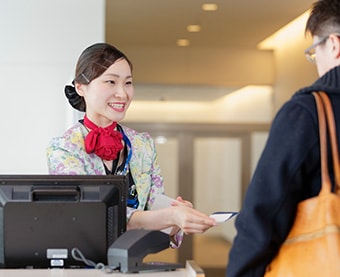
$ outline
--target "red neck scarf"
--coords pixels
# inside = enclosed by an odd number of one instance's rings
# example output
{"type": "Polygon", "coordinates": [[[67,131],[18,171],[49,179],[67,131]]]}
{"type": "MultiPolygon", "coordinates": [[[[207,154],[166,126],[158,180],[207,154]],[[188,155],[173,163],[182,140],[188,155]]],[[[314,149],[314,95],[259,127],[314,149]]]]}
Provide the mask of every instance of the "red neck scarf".
{"type": "Polygon", "coordinates": [[[86,127],[91,130],[85,138],[85,148],[87,153],[94,153],[103,159],[108,161],[116,159],[118,154],[123,148],[122,140],[123,136],[119,131],[115,130],[117,123],[113,122],[110,126],[103,128],[96,125],[92,122],[85,116],[83,122],[86,127]]]}

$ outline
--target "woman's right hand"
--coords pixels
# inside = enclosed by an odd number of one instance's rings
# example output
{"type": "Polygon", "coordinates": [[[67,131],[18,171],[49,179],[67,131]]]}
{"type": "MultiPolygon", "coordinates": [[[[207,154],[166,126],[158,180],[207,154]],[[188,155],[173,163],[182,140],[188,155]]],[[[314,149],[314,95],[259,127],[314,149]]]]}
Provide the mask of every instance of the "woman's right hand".
{"type": "Polygon", "coordinates": [[[173,213],[172,214],[173,218],[173,222],[186,234],[198,233],[202,233],[206,231],[210,228],[216,225],[216,221],[205,214],[193,208],[191,202],[183,200],[181,197],[177,197],[177,199],[172,204],[173,213]]]}

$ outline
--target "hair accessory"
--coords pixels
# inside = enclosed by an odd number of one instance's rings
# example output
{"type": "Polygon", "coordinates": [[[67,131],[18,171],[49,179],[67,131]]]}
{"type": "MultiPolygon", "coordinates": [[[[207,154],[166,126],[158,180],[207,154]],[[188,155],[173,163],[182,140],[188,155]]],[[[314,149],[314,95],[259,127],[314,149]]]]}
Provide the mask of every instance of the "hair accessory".
{"type": "Polygon", "coordinates": [[[85,112],[86,108],[85,102],[83,97],[80,96],[76,91],[74,86],[72,85],[66,85],[64,91],[67,98],[72,107],[78,110],[78,111],[85,112]]]}
{"type": "Polygon", "coordinates": [[[84,75],[86,74],[81,73],[81,76],[88,82],[86,83],[90,83],[90,80],[84,75]]]}
{"type": "Polygon", "coordinates": [[[93,63],[105,69],[107,69],[109,68],[99,63],[95,62],[93,63]]]}
{"type": "Polygon", "coordinates": [[[122,140],[123,136],[119,131],[115,130],[117,123],[113,122],[110,126],[103,128],[96,125],[91,121],[85,115],[83,123],[88,128],[92,130],[89,133],[85,138],[85,148],[87,153],[94,153],[104,160],[114,160],[117,158],[118,154],[123,148],[122,140]]]}

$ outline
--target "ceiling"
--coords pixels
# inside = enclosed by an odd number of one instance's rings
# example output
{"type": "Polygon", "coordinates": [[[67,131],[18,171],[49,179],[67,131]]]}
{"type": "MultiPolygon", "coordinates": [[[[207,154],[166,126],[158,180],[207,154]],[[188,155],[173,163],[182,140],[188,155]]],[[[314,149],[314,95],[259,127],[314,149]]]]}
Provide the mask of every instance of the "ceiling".
{"type": "MultiPolygon", "coordinates": [[[[106,0],[106,41],[118,47],[124,51],[124,47],[176,47],[176,39],[185,38],[190,40],[190,47],[219,48],[246,48],[256,49],[257,44],[300,15],[308,9],[314,1],[308,0],[287,0],[283,1],[273,0],[216,0],[212,1],[192,0],[106,0]],[[218,10],[214,12],[205,12],[201,10],[201,5],[207,2],[218,4],[218,10]],[[201,31],[197,33],[187,33],[186,26],[190,24],[201,24],[201,31]]],[[[141,100],[144,94],[147,98],[158,97],[156,89],[151,92],[138,95],[141,100]]]]}

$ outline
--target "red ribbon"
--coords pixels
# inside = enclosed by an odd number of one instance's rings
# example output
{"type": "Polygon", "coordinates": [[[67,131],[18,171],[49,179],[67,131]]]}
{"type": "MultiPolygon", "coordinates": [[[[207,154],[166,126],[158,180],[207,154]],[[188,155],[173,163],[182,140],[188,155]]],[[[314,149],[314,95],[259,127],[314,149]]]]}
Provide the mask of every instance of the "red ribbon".
{"type": "Polygon", "coordinates": [[[92,122],[85,116],[83,121],[85,126],[91,130],[85,138],[85,148],[87,153],[94,153],[104,160],[114,160],[117,158],[118,154],[123,148],[122,140],[123,136],[119,131],[115,130],[117,123],[113,122],[110,126],[103,128],[96,125],[92,122]]]}

